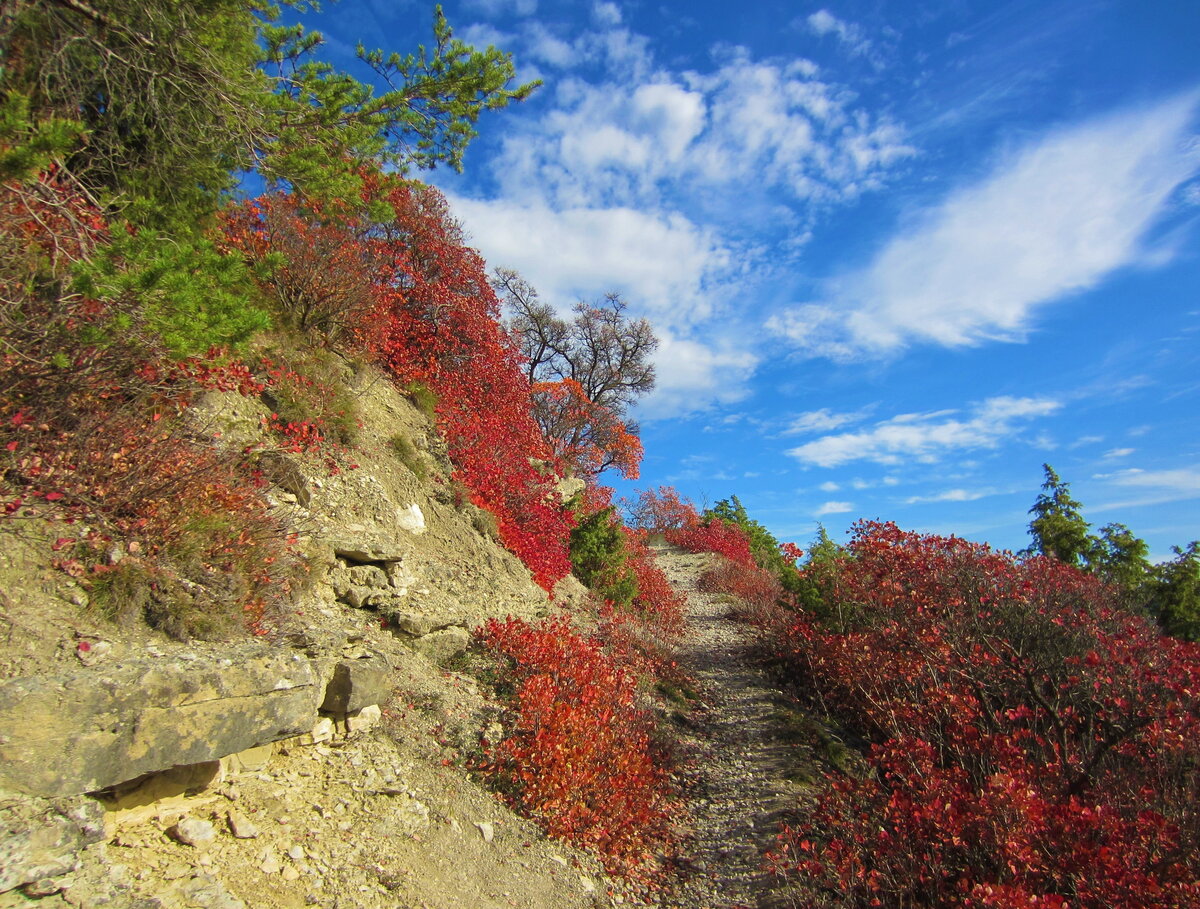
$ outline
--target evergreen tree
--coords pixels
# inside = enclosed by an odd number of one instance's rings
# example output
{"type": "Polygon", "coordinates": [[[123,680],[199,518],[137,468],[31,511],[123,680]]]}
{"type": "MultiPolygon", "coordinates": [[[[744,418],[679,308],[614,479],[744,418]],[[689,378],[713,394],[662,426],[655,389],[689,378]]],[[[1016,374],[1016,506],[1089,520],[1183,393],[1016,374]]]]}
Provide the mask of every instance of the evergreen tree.
{"type": "Polygon", "coordinates": [[[1185,548],[1173,547],[1176,559],[1157,566],[1153,585],[1154,589],[1151,608],[1166,633],[1189,641],[1200,641],[1200,541],[1193,541],[1185,548]]]}
{"type": "Polygon", "coordinates": [[[1091,550],[1087,555],[1088,569],[1123,590],[1127,606],[1141,610],[1150,594],[1149,585],[1152,575],[1152,566],[1148,559],[1148,546],[1145,541],[1135,536],[1125,524],[1111,523],[1101,528],[1099,537],[1093,537],[1091,550]]]}
{"type": "Polygon", "coordinates": [[[1042,490],[1030,512],[1034,517],[1029,526],[1029,531],[1033,541],[1025,553],[1053,556],[1066,563],[1078,567],[1085,567],[1094,543],[1088,532],[1089,526],[1080,513],[1081,504],[1071,497],[1069,485],[1061,479],[1049,464],[1043,464],[1045,479],[1042,490]]]}

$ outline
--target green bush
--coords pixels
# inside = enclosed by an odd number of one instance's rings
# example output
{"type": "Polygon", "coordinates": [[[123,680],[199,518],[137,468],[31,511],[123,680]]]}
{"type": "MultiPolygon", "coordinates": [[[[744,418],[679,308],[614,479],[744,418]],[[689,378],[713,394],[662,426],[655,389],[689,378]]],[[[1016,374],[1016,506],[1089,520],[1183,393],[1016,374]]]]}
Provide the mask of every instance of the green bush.
{"type": "Polygon", "coordinates": [[[570,535],[569,553],[574,573],[579,580],[604,599],[620,607],[629,607],[638,593],[636,577],[627,563],[628,557],[624,536],[613,507],[609,506],[581,519],[570,535]]]}

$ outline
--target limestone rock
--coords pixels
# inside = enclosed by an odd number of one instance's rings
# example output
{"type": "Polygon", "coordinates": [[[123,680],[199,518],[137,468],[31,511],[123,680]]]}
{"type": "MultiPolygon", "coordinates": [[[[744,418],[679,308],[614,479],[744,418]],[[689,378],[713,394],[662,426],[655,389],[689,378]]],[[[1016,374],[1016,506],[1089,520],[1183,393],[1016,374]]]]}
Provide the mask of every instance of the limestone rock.
{"type": "Polygon", "coordinates": [[[301,744],[306,745],[313,745],[331,741],[335,735],[336,729],[334,721],[328,717],[320,717],[314,724],[311,730],[301,738],[301,744]]]}
{"type": "Polygon", "coordinates": [[[0,798],[0,893],[73,871],[77,866],[81,852],[88,846],[103,839],[104,833],[103,809],[96,801],[85,797],[53,800],[7,797],[0,798]]]}
{"type": "Polygon", "coordinates": [[[166,905],[177,905],[197,909],[247,909],[246,904],[229,893],[221,882],[210,874],[200,874],[176,886],[167,897],[166,905]]]}
{"type": "Polygon", "coordinates": [[[198,848],[206,848],[216,839],[216,830],[211,822],[198,818],[184,817],[169,830],[170,835],[179,842],[198,848]]]}
{"type": "Polygon", "coordinates": [[[146,659],[52,675],[11,679],[0,683],[0,789],[45,798],[93,792],[168,767],[209,761],[309,730],[325,688],[309,660],[297,654],[253,645],[205,654],[187,653],[186,657],[146,659]]]}
{"type": "Polygon", "coordinates": [[[382,711],[378,705],[369,705],[356,712],[347,715],[345,720],[347,734],[356,734],[367,731],[377,725],[382,720],[382,711]]]}
{"type": "Polygon", "coordinates": [[[421,835],[429,829],[431,822],[429,808],[422,802],[406,793],[402,793],[394,797],[394,807],[389,811],[384,811],[374,827],[377,834],[384,837],[401,836],[411,837],[421,835]]]}
{"type": "Polygon", "coordinates": [[[324,699],[320,706],[323,711],[346,714],[358,711],[367,706],[386,702],[391,694],[390,674],[391,668],[384,656],[376,653],[353,659],[345,659],[337,663],[326,689],[324,699]]]}
{"type": "Polygon", "coordinates": [[[235,810],[230,810],[227,815],[230,831],[235,838],[242,839],[248,839],[257,838],[260,834],[258,828],[244,815],[240,812],[235,810]]]}
{"type": "Polygon", "coordinates": [[[396,526],[400,529],[415,535],[423,534],[426,530],[425,518],[418,504],[414,503],[406,507],[397,508],[396,515],[396,526]]]}
{"type": "Polygon", "coordinates": [[[466,629],[459,627],[449,627],[431,633],[416,639],[413,643],[413,647],[435,663],[443,663],[465,652],[470,645],[471,635],[466,629]]]}
{"type": "Polygon", "coordinates": [[[259,868],[265,874],[275,874],[279,873],[282,867],[278,855],[273,847],[269,847],[263,851],[259,868]]]}
{"type": "Polygon", "coordinates": [[[381,538],[364,537],[333,542],[333,549],[336,556],[355,563],[387,562],[402,561],[409,553],[409,549],[400,540],[381,538]]]}
{"type": "Polygon", "coordinates": [[[273,742],[229,755],[221,759],[223,769],[226,774],[244,773],[261,771],[267,767],[275,753],[275,746],[273,742]]]}

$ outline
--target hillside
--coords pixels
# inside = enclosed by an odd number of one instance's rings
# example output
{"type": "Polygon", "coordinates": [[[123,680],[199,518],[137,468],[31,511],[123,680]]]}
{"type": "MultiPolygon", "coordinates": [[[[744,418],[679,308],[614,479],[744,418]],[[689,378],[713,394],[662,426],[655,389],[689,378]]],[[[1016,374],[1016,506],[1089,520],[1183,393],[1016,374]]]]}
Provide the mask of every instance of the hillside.
{"type": "MultiPolygon", "coordinates": [[[[431,42],[404,54],[325,40],[306,26],[315,5],[244,0],[21,0],[0,12],[0,907],[575,907],[641,904],[696,909],[760,907],[1173,908],[1200,904],[1200,544],[1155,567],[1146,544],[1120,523],[1092,532],[1067,484],[1047,465],[1024,552],[858,520],[843,546],[821,531],[807,554],[751,517],[737,495],[702,509],[668,486],[619,499],[605,478],[638,479],[644,452],[635,414],[660,377],[705,361],[705,348],[633,314],[621,295],[546,302],[520,273],[484,261],[443,193],[413,174],[440,166],[459,169],[481,116],[532,96],[508,53],[464,44],[435,6],[431,42]]],[[[979,405],[995,418],[1056,410],[1058,403],[1001,395],[979,405]]],[[[874,405],[849,416],[824,409],[792,421],[795,431],[865,420],[874,405]]],[[[620,24],[617,5],[593,4],[592,17],[620,24]]],[[[721,424],[731,437],[755,422],[736,414],[721,424]]],[[[841,462],[804,444],[790,455],[841,462]]]]}
{"type": "MultiPolygon", "coordinates": [[[[560,844],[548,844],[461,770],[463,759],[478,752],[480,739],[501,710],[472,677],[442,667],[460,663],[472,630],[489,616],[542,617],[554,608],[517,560],[476,528],[479,512],[447,491],[448,469],[431,426],[406,398],[369,371],[347,378],[358,402],[362,425],[357,469],[331,476],[319,459],[277,452],[274,469],[289,478],[273,499],[298,529],[312,569],[304,591],[266,634],[242,643],[179,643],[118,608],[118,622],[89,607],[87,590],[54,566],[53,540],[30,524],[4,526],[3,620],[5,625],[0,710],[4,717],[5,905],[62,888],[63,894],[41,904],[136,905],[104,900],[109,890],[172,905],[302,905],[315,892],[322,905],[395,905],[396,888],[415,905],[507,905],[501,890],[516,888],[531,905],[591,905],[580,876],[601,881],[596,864],[560,844]],[[213,850],[178,844],[164,833],[182,816],[212,821],[221,833],[213,850]],[[298,661],[312,693],[298,706],[269,707],[271,673],[296,673],[298,661]],[[321,696],[342,665],[353,670],[353,703],[317,714],[321,696]],[[430,473],[420,482],[387,443],[399,430],[411,440],[430,473]],[[260,832],[240,840],[228,834],[230,810],[260,832]],[[309,849],[303,862],[286,858],[295,844],[309,849]],[[265,873],[264,852],[287,865],[265,873]],[[285,661],[265,668],[266,680],[255,678],[256,662],[285,661]],[[526,838],[539,841],[536,853],[521,846],[526,838]]],[[[262,404],[215,393],[195,414],[236,445],[257,432],[262,404]]]]}

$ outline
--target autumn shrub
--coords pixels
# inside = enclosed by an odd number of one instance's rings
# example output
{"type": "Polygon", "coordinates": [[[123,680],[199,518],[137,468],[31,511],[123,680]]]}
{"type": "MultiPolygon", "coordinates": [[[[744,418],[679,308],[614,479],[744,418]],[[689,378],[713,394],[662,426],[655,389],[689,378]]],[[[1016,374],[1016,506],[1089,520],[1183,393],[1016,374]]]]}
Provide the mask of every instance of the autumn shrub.
{"type": "Polygon", "coordinates": [[[640,491],[636,499],[625,503],[629,526],[644,533],[664,535],[670,531],[676,531],[699,521],[699,515],[693,503],[680,496],[673,487],[661,486],[656,489],[648,489],[640,491]]]}
{"type": "Polygon", "coordinates": [[[490,620],[483,633],[485,642],[509,661],[508,675],[515,694],[504,739],[492,748],[488,773],[508,791],[516,805],[541,823],[551,834],[597,852],[610,872],[648,880],[658,871],[656,857],[669,845],[672,793],[667,761],[655,738],[650,714],[637,706],[637,680],[594,640],[580,635],[563,616],[533,625],[517,619],[490,620]]]}
{"type": "Polygon", "coordinates": [[[724,557],[736,565],[748,568],[756,567],[746,534],[738,526],[718,519],[705,522],[698,521],[666,533],[666,540],[691,552],[712,552],[724,557]]]}
{"type": "Polygon", "coordinates": [[[364,173],[361,205],[347,204],[335,211],[313,206],[294,197],[269,197],[244,204],[226,220],[227,243],[252,261],[264,292],[309,326],[326,343],[370,356],[404,389],[426,388],[436,398],[436,417],[458,479],[470,489],[472,503],[495,514],[502,543],[525,563],[538,583],[548,590],[571,570],[566,543],[573,522],[556,496],[554,472],[537,466],[552,463],[552,453],[533,417],[529,383],[517,359],[515,347],[500,325],[498,305],[479,254],[465,245],[459,226],[450,217],[444,197],[432,188],[377,173],[364,173]],[[313,243],[317,256],[288,271],[270,267],[297,246],[313,243]],[[355,273],[355,283],[347,291],[322,270],[327,262],[355,273]],[[352,290],[353,305],[343,313],[338,295],[352,290]],[[303,315],[308,300],[315,300],[312,318],[303,315]],[[382,207],[391,213],[385,221],[375,216],[382,207]],[[336,313],[336,325],[320,313],[336,313]]]}
{"type": "Polygon", "coordinates": [[[657,565],[652,552],[641,535],[624,530],[628,566],[635,578],[637,590],[634,601],[637,612],[656,625],[662,634],[672,637],[682,633],[683,619],[683,601],[670,583],[665,574],[657,565]]]}
{"type": "Polygon", "coordinates": [[[804,612],[778,612],[772,629],[775,652],[800,689],[868,743],[869,776],[831,777],[782,835],[772,858],[776,872],[793,885],[796,898],[814,906],[1194,906],[1200,898],[1200,815],[1195,795],[1200,781],[1200,648],[1162,637],[1150,623],[1121,609],[1117,590],[1051,557],[1020,559],[965,540],[904,532],[892,524],[861,523],[845,553],[836,559],[836,597],[820,618],[804,612]]]}
{"type": "Polygon", "coordinates": [[[349,386],[348,367],[336,352],[306,345],[302,339],[277,336],[270,345],[264,345],[256,353],[253,362],[264,383],[262,397],[272,410],[267,427],[288,443],[284,446],[295,452],[314,450],[322,452],[335,464],[337,455],[357,442],[361,423],[358,403],[349,386]]]}
{"type": "Polygon", "coordinates": [[[776,575],[754,565],[748,565],[725,559],[704,573],[697,583],[701,590],[728,595],[735,598],[752,611],[774,606],[783,597],[783,589],[776,575]]]}
{"type": "Polygon", "coordinates": [[[32,181],[0,187],[0,241],[7,253],[0,275],[4,303],[0,318],[0,507],[9,529],[50,526],[59,567],[78,578],[97,610],[119,621],[137,617],[177,637],[220,635],[236,629],[243,620],[261,628],[265,609],[282,595],[298,567],[283,520],[271,513],[263,480],[248,461],[222,455],[186,416],[193,399],[207,389],[259,394],[263,386],[244,365],[216,351],[183,359],[169,357],[169,343],[151,310],[162,305],[162,287],[151,282],[139,290],[136,280],[104,298],[75,292],[76,270],[110,240],[103,216],[63,173],[49,172],[32,181]]]}

